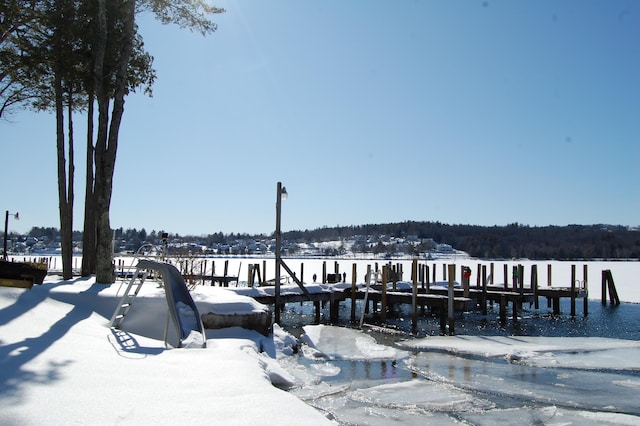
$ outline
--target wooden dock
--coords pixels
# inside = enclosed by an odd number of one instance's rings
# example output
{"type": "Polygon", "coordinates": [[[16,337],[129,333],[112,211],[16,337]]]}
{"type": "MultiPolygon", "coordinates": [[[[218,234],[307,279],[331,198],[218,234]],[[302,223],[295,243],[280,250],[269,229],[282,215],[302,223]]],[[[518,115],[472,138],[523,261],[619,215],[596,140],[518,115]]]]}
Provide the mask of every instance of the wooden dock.
{"type": "MultiPolygon", "coordinates": [[[[315,273],[313,278],[314,284],[303,284],[304,264],[300,265],[299,279],[288,267],[288,283],[292,278],[298,285],[282,283],[278,286],[266,278],[267,262],[248,264],[247,287],[229,285],[239,281],[240,269],[237,276],[228,274],[229,264],[225,259],[223,274],[216,274],[213,259],[208,269],[207,260],[197,263],[185,259],[177,264],[187,282],[193,285],[197,284],[222,286],[254,298],[261,303],[274,306],[274,313],[279,313],[287,304],[310,302],[314,303],[314,322],[320,322],[322,310],[329,304],[329,321],[338,322],[341,302],[350,303],[350,322],[363,321],[365,315],[375,315],[382,323],[400,305],[410,305],[412,328],[416,329],[419,316],[427,314],[439,316],[442,334],[455,334],[455,317],[464,312],[480,312],[487,316],[488,307],[498,306],[500,323],[505,323],[509,317],[516,323],[524,304],[535,305],[536,310],[540,309],[540,297],[546,299],[548,309],[552,310],[554,315],[560,315],[561,299],[570,299],[571,316],[575,316],[577,303],[581,298],[583,315],[588,315],[588,281],[586,264],[582,269],[582,276],[579,280],[575,264],[571,266],[571,278],[567,286],[553,285],[551,265],[547,265],[546,276],[546,285],[540,285],[537,265],[531,265],[525,277],[525,266],[503,264],[501,269],[492,264],[478,264],[475,275],[475,283],[471,283],[472,269],[466,265],[442,264],[442,280],[436,280],[437,265],[415,260],[411,261],[411,277],[409,281],[403,279],[403,264],[368,265],[365,280],[370,284],[356,283],[357,265],[353,263],[351,273],[352,283],[336,282],[347,276],[339,268],[338,261],[334,262],[334,273],[328,273],[325,261],[322,266],[321,284],[315,284],[316,278],[315,273]],[[496,279],[502,268],[502,282],[496,279]]],[[[603,305],[607,287],[612,305],[619,302],[610,271],[603,271],[603,305]]],[[[120,265],[120,271],[125,274],[127,270],[120,265]]]]}
{"type": "MultiPolygon", "coordinates": [[[[500,321],[506,324],[508,307],[511,306],[511,317],[514,322],[518,320],[518,313],[526,302],[539,310],[539,298],[544,297],[555,315],[560,314],[560,299],[571,299],[571,315],[576,316],[576,301],[583,299],[583,315],[588,315],[588,305],[587,270],[585,264],[582,280],[576,280],[576,266],[572,264],[571,285],[562,287],[550,286],[551,270],[548,271],[549,286],[539,287],[537,279],[537,268],[533,264],[530,282],[525,285],[523,266],[514,267],[512,283],[492,284],[492,276],[488,275],[485,266],[479,267],[479,278],[474,286],[470,285],[467,267],[462,267],[462,283],[455,281],[456,265],[447,265],[448,281],[429,282],[429,270],[427,265],[419,265],[416,259],[412,265],[411,282],[400,281],[401,273],[394,271],[391,265],[384,265],[381,271],[376,272],[377,279],[373,285],[355,284],[355,278],[350,287],[347,283],[333,284],[325,284],[305,294],[294,286],[283,286],[279,296],[280,310],[288,303],[314,302],[315,311],[315,321],[319,322],[321,314],[321,306],[329,305],[329,317],[332,322],[338,321],[339,306],[341,302],[351,301],[350,321],[354,322],[363,309],[368,314],[376,314],[383,322],[396,305],[411,305],[412,328],[416,329],[418,317],[428,310],[430,314],[439,316],[442,334],[455,334],[454,320],[456,313],[480,311],[483,315],[487,315],[487,306],[499,305],[500,321]],[[367,302],[359,309],[355,308],[357,300],[367,302]]],[[[259,302],[269,305],[275,305],[277,299],[274,292],[251,295],[259,302]]],[[[354,264],[352,277],[356,277],[354,264]]],[[[507,273],[505,265],[505,278],[507,273]]]]}

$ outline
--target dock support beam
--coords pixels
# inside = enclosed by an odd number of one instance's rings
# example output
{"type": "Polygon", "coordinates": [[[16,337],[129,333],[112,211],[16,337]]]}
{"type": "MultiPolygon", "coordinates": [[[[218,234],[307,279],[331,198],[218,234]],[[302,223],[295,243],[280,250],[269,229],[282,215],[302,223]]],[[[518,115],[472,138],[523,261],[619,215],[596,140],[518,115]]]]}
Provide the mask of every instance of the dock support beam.
{"type": "Polygon", "coordinates": [[[387,309],[387,281],[389,274],[389,265],[382,265],[382,285],[381,308],[381,317],[382,321],[386,321],[387,309]]]}
{"type": "Polygon", "coordinates": [[[412,290],[412,332],[415,333],[417,329],[417,319],[418,315],[417,304],[417,297],[418,275],[418,262],[415,258],[412,263],[412,279],[413,283],[412,290]]]}
{"type": "Polygon", "coordinates": [[[355,322],[356,300],[356,293],[357,289],[356,285],[357,275],[357,267],[356,263],[353,263],[352,268],[352,272],[351,295],[351,319],[350,317],[351,322],[355,322]]]}
{"type": "Polygon", "coordinates": [[[454,290],[455,268],[455,264],[449,264],[448,267],[448,310],[447,308],[448,315],[449,335],[455,335],[454,318],[454,290]]]}
{"type": "Polygon", "coordinates": [[[575,265],[571,265],[571,287],[570,285],[571,292],[570,296],[571,304],[571,317],[575,317],[576,313],[576,308],[575,304],[576,298],[576,270],[575,265]]]}
{"type": "Polygon", "coordinates": [[[503,293],[500,297],[499,310],[500,323],[504,325],[506,322],[506,303],[507,305],[506,297],[503,293]]]}

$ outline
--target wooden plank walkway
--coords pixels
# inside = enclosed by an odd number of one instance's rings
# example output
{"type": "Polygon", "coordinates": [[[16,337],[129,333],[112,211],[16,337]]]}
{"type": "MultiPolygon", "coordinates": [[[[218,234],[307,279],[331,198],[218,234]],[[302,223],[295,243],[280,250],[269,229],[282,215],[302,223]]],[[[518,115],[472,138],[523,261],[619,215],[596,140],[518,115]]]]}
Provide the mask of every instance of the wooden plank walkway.
{"type": "MultiPolygon", "coordinates": [[[[430,313],[439,315],[442,333],[446,333],[447,319],[453,318],[453,313],[449,313],[449,305],[448,288],[440,286],[432,286],[428,289],[417,289],[415,296],[411,290],[384,291],[371,287],[367,293],[362,285],[353,293],[351,288],[338,285],[326,285],[321,289],[317,288],[307,296],[295,287],[285,287],[280,295],[281,308],[290,303],[314,302],[315,311],[315,321],[319,322],[321,314],[321,306],[330,305],[329,314],[330,321],[339,321],[339,303],[352,299],[361,301],[367,298],[367,306],[359,308],[365,309],[367,313],[377,313],[384,319],[389,311],[396,305],[409,305],[414,307],[416,318],[418,309],[424,314],[426,307],[430,313]]],[[[499,304],[500,322],[507,323],[507,305],[511,304],[513,321],[517,321],[518,313],[524,303],[536,304],[538,297],[545,297],[553,305],[554,313],[559,313],[560,298],[583,299],[587,302],[587,293],[584,289],[556,288],[549,287],[537,290],[537,295],[531,288],[524,288],[517,291],[499,286],[487,286],[486,290],[474,288],[466,290],[456,287],[453,292],[454,296],[452,305],[454,312],[467,312],[480,311],[486,315],[487,311],[487,304],[499,304]],[[468,295],[464,296],[465,291],[468,295]]],[[[275,305],[275,294],[263,294],[250,296],[259,302],[268,305],[275,305]]],[[[449,322],[449,333],[452,334],[453,324],[449,322]]],[[[356,315],[352,310],[351,318],[352,322],[356,315]]]]}
{"type": "MultiPolygon", "coordinates": [[[[276,298],[273,282],[260,278],[259,265],[253,265],[249,272],[248,289],[238,291],[268,305],[279,304],[282,310],[287,303],[313,302],[315,306],[315,321],[320,322],[321,308],[330,303],[329,321],[338,321],[340,303],[349,299],[351,303],[350,320],[354,323],[357,314],[362,314],[361,309],[378,314],[380,320],[385,321],[387,314],[393,312],[395,305],[410,305],[412,325],[416,326],[419,310],[423,315],[428,307],[431,314],[439,314],[443,334],[446,330],[448,320],[449,334],[454,334],[454,313],[479,311],[487,316],[489,306],[499,305],[500,321],[505,324],[510,303],[512,321],[517,321],[519,312],[527,302],[538,310],[540,297],[546,298],[548,307],[553,309],[554,314],[560,314],[561,299],[570,299],[571,315],[576,316],[576,300],[583,299],[583,315],[588,314],[587,267],[583,268],[582,280],[576,280],[576,266],[571,265],[571,286],[559,287],[551,285],[551,267],[547,266],[547,287],[538,286],[538,265],[532,265],[529,283],[525,284],[525,271],[522,265],[514,265],[510,271],[506,264],[502,267],[504,281],[501,285],[493,283],[495,271],[493,263],[489,265],[478,265],[475,287],[469,282],[472,274],[472,269],[464,265],[442,264],[443,281],[436,281],[436,270],[435,265],[429,274],[429,266],[414,260],[412,264],[411,282],[402,281],[402,265],[393,266],[390,262],[379,270],[377,263],[374,269],[368,264],[365,279],[372,283],[367,294],[363,284],[356,285],[356,264],[352,268],[353,283],[326,284],[328,275],[345,276],[338,273],[337,261],[334,274],[326,274],[326,268],[323,264],[322,285],[305,284],[303,289],[281,284],[279,297],[276,298]],[[462,282],[458,283],[455,278],[457,268],[461,269],[462,282]],[[366,299],[366,306],[357,307],[356,301],[366,299]],[[254,287],[256,271],[258,276],[258,283],[262,283],[263,287],[254,287]]],[[[236,276],[228,280],[208,280],[225,287],[236,276]]],[[[196,280],[207,281],[205,274],[188,275],[196,280]]],[[[225,276],[227,268],[225,263],[225,276]]]]}

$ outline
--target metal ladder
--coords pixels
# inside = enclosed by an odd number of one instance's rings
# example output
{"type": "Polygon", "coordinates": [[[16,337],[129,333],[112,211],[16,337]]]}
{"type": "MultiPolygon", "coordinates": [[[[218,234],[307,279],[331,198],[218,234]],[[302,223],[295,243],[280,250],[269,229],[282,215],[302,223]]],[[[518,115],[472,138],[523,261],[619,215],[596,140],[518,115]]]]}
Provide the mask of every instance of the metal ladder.
{"type": "Polygon", "coordinates": [[[140,271],[137,267],[123,295],[120,300],[119,304],[110,321],[110,327],[117,328],[120,326],[131,307],[135,298],[138,294],[142,286],[148,275],[148,271],[144,271],[138,281],[138,276],[140,271]]]}

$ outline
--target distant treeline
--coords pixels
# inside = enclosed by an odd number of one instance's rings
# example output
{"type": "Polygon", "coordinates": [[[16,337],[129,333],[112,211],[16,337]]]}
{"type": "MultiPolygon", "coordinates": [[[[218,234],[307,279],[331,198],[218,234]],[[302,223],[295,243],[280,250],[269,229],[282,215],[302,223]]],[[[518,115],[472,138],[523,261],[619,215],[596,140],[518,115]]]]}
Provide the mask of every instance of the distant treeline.
{"type": "Polygon", "coordinates": [[[473,257],[484,258],[574,259],[593,258],[619,259],[624,258],[640,259],[640,231],[622,226],[600,225],[578,225],[533,227],[516,223],[505,226],[450,225],[437,222],[426,222],[406,221],[408,222],[315,229],[311,231],[295,231],[286,233],[285,238],[289,240],[318,241],[352,237],[358,235],[385,235],[397,237],[416,237],[420,239],[431,238],[437,242],[449,244],[455,248],[466,252],[473,257]]]}
{"type": "MultiPolygon", "coordinates": [[[[368,237],[374,241],[383,236],[399,238],[426,240],[430,238],[439,243],[445,243],[474,257],[483,258],[576,259],[640,259],[640,231],[636,228],[613,225],[578,225],[533,227],[516,223],[503,226],[450,225],[437,222],[425,222],[408,221],[397,223],[350,226],[324,227],[313,230],[283,232],[283,240],[298,243],[306,243],[352,239],[357,236],[368,237]]],[[[208,245],[224,243],[240,239],[263,240],[274,236],[239,234],[225,234],[220,232],[204,236],[181,236],[177,234],[169,234],[171,239],[208,245]]],[[[116,239],[127,241],[135,248],[145,241],[156,242],[160,240],[161,232],[119,228],[116,232],[116,239]]],[[[56,228],[33,228],[28,235],[40,238],[46,236],[49,241],[54,241],[59,234],[56,228]]],[[[74,232],[74,240],[81,240],[81,232],[74,232]]]]}

